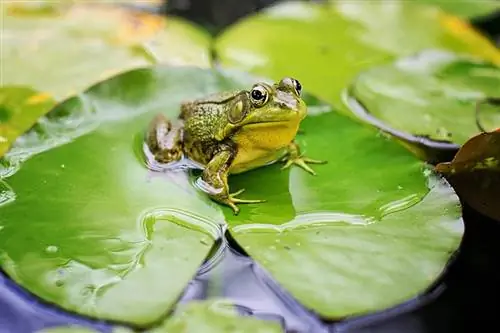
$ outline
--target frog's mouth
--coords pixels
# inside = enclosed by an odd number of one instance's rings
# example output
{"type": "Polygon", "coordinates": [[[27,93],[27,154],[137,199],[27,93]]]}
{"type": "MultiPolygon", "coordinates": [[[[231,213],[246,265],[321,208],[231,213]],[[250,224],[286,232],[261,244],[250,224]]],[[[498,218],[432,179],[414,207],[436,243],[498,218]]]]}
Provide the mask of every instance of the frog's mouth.
{"type": "Polygon", "coordinates": [[[296,121],[295,119],[291,119],[289,120],[271,120],[267,121],[251,122],[247,123],[242,126],[247,127],[252,127],[252,128],[276,126],[288,126],[291,124],[295,123],[296,121]]]}

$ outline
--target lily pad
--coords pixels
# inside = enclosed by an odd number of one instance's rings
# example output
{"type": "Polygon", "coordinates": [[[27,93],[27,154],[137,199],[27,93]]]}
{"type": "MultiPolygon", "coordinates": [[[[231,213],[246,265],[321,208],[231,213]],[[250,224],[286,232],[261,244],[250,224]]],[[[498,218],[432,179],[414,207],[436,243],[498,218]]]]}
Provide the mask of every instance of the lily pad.
{"type": "Polygon", "coordinates": [[[444,162],[437,165],[436,170],[444,175],[449,181],[457,192],[460,197],[476,210],[489,217],[500,221],[500,208],[498,205],[498,198],[500,198],[500,130],[488,133],[483,133],[472,138],[463,145],[451,162],[444,162]]]}
{"type": "Polygon", "coordinates": [[[454,51],[474,54],[500,64],[500,52],[493,44],[474,30],[469,24],[434,7],[419,5],[410,1],[377,0],[369,1],[333,0],[325,3],[301,2],[287,2],[271,7],[256,15],[245,18],[222,33],[217,39],[215,45],[216,55],[221,65],[267,76],[276,80],[284,76],[293,76],[300,80],[310,91],[348,114],[349,110],[343,103],[343,91],[358,72],[399,57],[409,55],[426,48],[442,48],[454,51]]]}
{"type": "Polygon", "coordinates": [[[169,18],[105,4],[77,4],[64,6],[60,3],[34,7],[30,3],[15,1],[0,7],[0,14],[3,18],[1,39],[2,47],[0,59],[3,65],[2,84],[25,85],[53,94],[57,99],[63,99],[85,89],[90,85],[132,68],[142,67],[156,62],[174,65],[194,65],[202,67],[210,67],[209,47],[210,39],[208,34],[199,28],[179,18],[169,18]]]}
{"type": "Polygon", "coordinates": [[[268,166],[229,178],[232,190],[246,188],[245,197],[268,200],[261,204],[243,206],[240,215],[234,216],[229,208],[211,201],[193,185],[197,175],[182,170],[160,173],[149,172],[142,161],[142,134],[157,111],[175,118],[180,101],[223,90],[251,87],[255,79],[239,73],[189,68],[156,67],[131,71],[99,84],[58,106],[17,142],[5,157],[3,192],[10,195],[9,203],[0,207],[0,257],[4,270],[21,285],[45,299],[80,313],[146,326],[167,313],[220,232],[217,226],[227,221],[232,237],[302,303],[324,317],[335,318],[366,313],[395,305],[425,291],[442,272],[461,240],[463,227],[458,199],[450,186],[430,173],[423,163],[389,137],[366,125],[353,121],[312,96],[304,94],[311,111],[297,140],[308,157],[327,160],[328,164],[315,166],[317,177],[297,167],[282,172],[279,165],[268,166]]]}
{"type": "Polygon", "coordinates": [[[443,180],[435,177],[427,168],[400,145],[370,129],[362,126],[330,109],[326,112],[310,115],[302,127],[304,134],[298,138],[299,144],[305,148],[308,157],[328,160],[328,165],[316,167],[317,177],[312,176],[299,169],[292,169],[288,175],[276,166],[232,178],[233,189],[246,188],[246,193],[253,198],[266,199],[269,204],[252,206],[244,209],[237,218],[226,212],[231,234],[247,253],[256,260],[288,291],[300,302],[321,316],[330,319],[336,319],[365,314],[390,307],[423,293],[442,273],[448,260],[461,241],[463,230],[459,201],[452,188],[443,180]]]}
{"type": "MultiPolygon", "coordinates": [[[[392,63],[368,70],[360,74],[353,83],[349,93],[362,108],[352,108],[360,118],[408,141],[418,141],[426,145],[447,148],[452,148],[456,150],[470,138],[482,132],[476,123],[476,102],[486,97],[500,95],[500,67],[473,57],[437,50],[427,50],[416,55],[400,59],[392,63]]],[[[481,125],[486,128],[500,127],[500,112],[484,112],[481,116],[481,125]]]]}
{"type": "Polygon", "coordinates": [[[81,314],[126,322],[139,326],[147,326],[166,314],[175,303],[220,234],[217,223],[222,218],[215,205],[195,191],[184,171],[155,178],[136,154],[137,134],[144,130],[153,112],[176,112],[179,99],[217,89],[217,79],[209,72],[190,70],[137,70],[106,82],[58,106],[37,124],[36,129],[21,139],[6,156],[4,174],[11,175],[0,184],[0,196],[6,203],[0,207],[0,261],[5,272],[22,286],[44,299],[81,314]],[[38,152],[19,168],[19,164],[34,152],[38,152]]]}
{"type": "Polygon", "coordinates": [[[17,137],[27,131],[37,120],[40,117],[50,110],[55,103],[49,94],[39,92],[27,87],[15,86],[4,86],[0,88],[0,157],[3,156],[17,137]]]}
{"type": "Polygon", "coordinates": [[[185,333],[235,333],[239,332],[266,333],[278,333],[283,332],[279,323],[261,320],[249,317],[245,317],[238,315],[232,304],[225,300],[215,300],[196,302],[192,302],[182,306],[174,316],[159,327],[148,332],[151,333],[168,333],[172,332],[185,333]]]}

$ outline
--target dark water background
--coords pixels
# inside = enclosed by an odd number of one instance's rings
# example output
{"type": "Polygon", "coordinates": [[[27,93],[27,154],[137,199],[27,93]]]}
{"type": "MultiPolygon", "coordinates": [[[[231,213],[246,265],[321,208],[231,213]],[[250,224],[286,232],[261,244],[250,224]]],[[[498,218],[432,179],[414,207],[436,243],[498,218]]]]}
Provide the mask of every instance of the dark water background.
{"type": "MultiPolygon", "coordinates": [[[[339,332],[360,333],[433,333],[480,332],[500,331],[496,320],[500,291],[500,223],[485,217],[464,205],[465,236],[461,248],[442,279],[425,294],[395,308],[368,316],[332,323],[325,323],[300,305],[274,281],[268,275],[264,270],[243,253],[231,242],[220,245],[220,251],[200,269],[199,274],[191,281],[180,300],[182,302],[216,296],[226,296],[236,303],[241,314],[279,321],[289,333],[335,333],[339,332]],[[214,295],[211,284],[222,277],[224,284],[214,295]],[[487,330],[481,330],[486,325],[491,327],[487,330]]],[[[73,324],[91,327],[102,332],[110,332],[111,324],[70,314],[43,302],[22,289],[4,275],[0,273],[0,333],[31,333],[46,327],[73,324]]],[[[240,18],[275,2],[270,0],[171,0],[156,11],[182,16],[203,25],[214,34],[240,18]]],[[[500,12],[473,20],[473,24],[500,46],[500,12]]]]}

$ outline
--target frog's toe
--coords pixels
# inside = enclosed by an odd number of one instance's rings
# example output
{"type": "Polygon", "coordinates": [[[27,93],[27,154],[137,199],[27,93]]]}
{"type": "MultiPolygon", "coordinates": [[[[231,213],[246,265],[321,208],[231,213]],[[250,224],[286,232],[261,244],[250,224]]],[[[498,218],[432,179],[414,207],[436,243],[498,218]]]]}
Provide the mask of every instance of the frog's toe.
{"type": "Polygon", "coordinates": [[[242,189],[229,195],[229,200],[233,202],[234,203],[247,204],[256,203],[260,203],[265,202],[265,200],[253,199],[245,199],[235,198],[246,190],[244,189],[242,189]]]}
{"type": "Polygon", "coordinates": [[[311,174],[312,175],[316,175],[316,173],[312,168],[307,165],[307,163],[314,164],[323,164],[327,163],[326,161],[316,160],[305,157],[297,157],[299,158],[291,159],[287,159],[285,165],[281,168],[284,169],[289,168],[290,166],[294,164],[300,167],[311,174]]]}
{"type": "Polygon", "coordinates": [[[245,189],[242,189],[229,195],[229,196],[225,202],[227,205],[233,209],[234,215],[238,215],[240,210],[236,204],[245,204],[262,203],[266,201],[264,200],[248,199],[243,199],[237,198],[235,197],[239,195],[245,191],[245,189]]]}
{"type": "Polygon", "coordinates": [[[326,164],[327,162],[327,161],[311,159],[307,157],[303,157],[300,159],[306,163],[313,164],[326,164]]]}

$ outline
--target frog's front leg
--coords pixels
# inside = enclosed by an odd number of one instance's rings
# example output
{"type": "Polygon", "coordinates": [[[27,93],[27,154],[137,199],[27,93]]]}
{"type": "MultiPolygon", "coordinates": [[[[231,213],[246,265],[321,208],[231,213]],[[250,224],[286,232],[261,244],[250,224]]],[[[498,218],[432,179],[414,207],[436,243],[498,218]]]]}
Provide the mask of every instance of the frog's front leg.
{"type": "Polygon", "coordinates": [[[182,123],[180,122],[174,125],[172,122],[165,118],[164,114],[159,114],[151,121],[146,139],[147,140],[147,144],[156,161],[163,163],[167,163],[181,159],[183,153],[182,146],[182,123]]]}
{"type": "Polygon", "coordinates": [[[203,182],[210,186],[205,191],[212,199],[228,206],[232,208],[235,215],[239,214],[239,209],[236,204],[245,204],[266,202],[263,200],[248,200],[235,198],[245,190],[243,189],[233,193],[229,193],[228,176],[230,166],[236,155],[236,150],[229,146],[222,146],[218,153],[216,153],[206,166],[202,174],[201,178],[203,182]]]}
{"type": "Polygon", "coordinates": [[[281,168],[284,169],[289,167],[293,164],[296,164],[311,174],[316,175],[313,169],[308,166],[307,163],[314,164],[324,164],[328,162],[326,161],[316,160],[305,157],[302,156],[300,152],[300,148],[297,143],[292,142],[288,145],[286,154],[284,158],[286,164],[281,168]]]}

